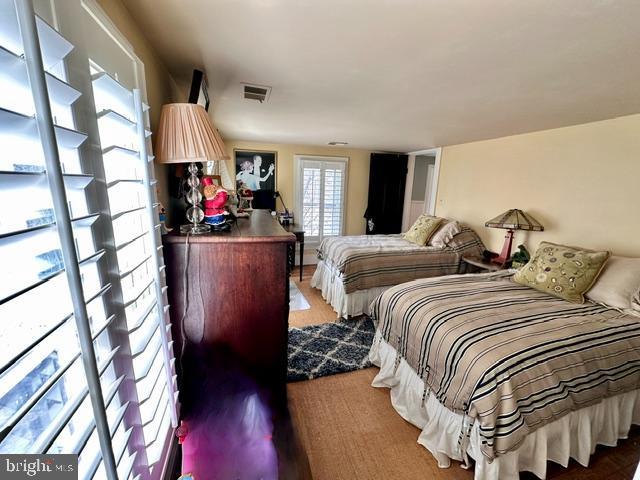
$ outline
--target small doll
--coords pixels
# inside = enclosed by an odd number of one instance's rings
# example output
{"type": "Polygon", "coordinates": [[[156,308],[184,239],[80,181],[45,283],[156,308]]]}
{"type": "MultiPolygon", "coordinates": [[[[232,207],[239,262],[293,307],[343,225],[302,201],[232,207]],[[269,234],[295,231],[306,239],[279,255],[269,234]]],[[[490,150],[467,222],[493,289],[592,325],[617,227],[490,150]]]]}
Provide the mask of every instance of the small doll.
{"type": "Polygon", "coordinates": [[[222,186],[216,185],[211,177],[204,177],[202,181],[204,198],[203,202],[204,210],[204,223],[215,226],[224,224],[227,213],[224,207],[228,199],[228,193],[222,186]]]}
{"type": "Polygon", "coordinates": [[[244,182],[240,181],[238,183],[239,211],[242,212],[248,212],[253,210],[252,206],[253,196],[253,192],[248,188],[244,182]]]}

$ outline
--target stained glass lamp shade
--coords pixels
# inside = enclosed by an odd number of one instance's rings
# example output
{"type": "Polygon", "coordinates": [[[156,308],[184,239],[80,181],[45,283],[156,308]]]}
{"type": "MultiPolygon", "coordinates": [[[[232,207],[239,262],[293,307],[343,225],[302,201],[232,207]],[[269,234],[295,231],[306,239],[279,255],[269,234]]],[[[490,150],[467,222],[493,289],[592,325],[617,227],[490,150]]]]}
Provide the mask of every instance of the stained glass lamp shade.
{"type": "Polygon", "coordinates": [[[186,200],[191,205],[187,210],[187,218],[190,224],[181,226],[181,233],[202,233],[210,230],[210,226],[201,224],[205,214],[200,206],[202,195],[199,188],[200,184],[196,162],[201,162],[226,160],[230,158],[227,154],[224,143],[206,111],[201,105],[186,103],[166,104],[162,107],[156,152],[158,160],[162,164],[183,163],[189,163],[187,184],[189,188],[186,194],[186,200]]]}
{"type": "Polygon", "coordinates": [[[505,235],[505,240],[501,254],[496,258],[492,262],[503,265],[508,261],[511,255],[511,250],[513,238],[514,230],[543,231],[544,227],[535,218],[519,209],[511,209],[486,222],[485,227],[508,229],[505,235]]]}

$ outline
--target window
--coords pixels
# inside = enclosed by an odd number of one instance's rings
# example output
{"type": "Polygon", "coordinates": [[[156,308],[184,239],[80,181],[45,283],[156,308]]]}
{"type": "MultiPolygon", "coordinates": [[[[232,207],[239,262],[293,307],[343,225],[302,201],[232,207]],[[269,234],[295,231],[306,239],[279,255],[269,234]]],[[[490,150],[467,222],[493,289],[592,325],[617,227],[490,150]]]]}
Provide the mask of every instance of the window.
{"type": "Polygon", "coordinates": [[[296,156],[297,188],[297,213],[298,219],[304,226],[306,238],[312,241],[319,241],[326,236],[337,236],[342,234],[343,228],[345,205],[345,194],[347,158],[333,157],[296,156]]]}
{"type": "MultiPolygon", "coordinates": [[[[79,455],[79,479],[160,479],[177,419],[177,396],[162,254],[160,243],[147,106],[143,102],[144,71],[140,61],[112,28],[93,1],[37,2],[37,13],[48,19],[59,18],[65,27],[61,33],[39,16],[29,16],[36,21],[37,35],[22,34],[13,0],[0,0],[0,181],[0,334],[0,453],[74,453],[79,455]],[[51,115],[35,100],[38,84],[29,80],[28,67],[40,66],[27,47],[34,44],[42,53],[42,68],[35,74],[45,81],[51,115]],[[51,148],[38,128],[37,119],[47,122],[54,128],[56,148],[51,148]],[[64,187],[49,184],[49,175],[63,174],[64,187]],[[99,67],[107,63],[114,72],[99,67]],[[69,226],[73,236],[63,235],[69,226]],[[127,84],[117,81],[118,72],[127,84]]],[[[29,14],[33,3],[27,0],[19,4],[29,14]]]]}

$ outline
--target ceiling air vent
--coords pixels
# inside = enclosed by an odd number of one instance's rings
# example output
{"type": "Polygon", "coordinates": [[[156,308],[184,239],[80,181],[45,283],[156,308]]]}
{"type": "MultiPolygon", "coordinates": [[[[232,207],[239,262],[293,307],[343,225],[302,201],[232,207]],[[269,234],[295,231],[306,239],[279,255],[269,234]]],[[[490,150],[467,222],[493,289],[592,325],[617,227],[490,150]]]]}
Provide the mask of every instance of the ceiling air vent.
{"type": "Polygon", "coordinates": [[[243,84],[243,95],[245,99],[251,100],[255,100],[261,103],[267,101],[270,95],[271,91],[271,87],[251,84],[243,84]]]}

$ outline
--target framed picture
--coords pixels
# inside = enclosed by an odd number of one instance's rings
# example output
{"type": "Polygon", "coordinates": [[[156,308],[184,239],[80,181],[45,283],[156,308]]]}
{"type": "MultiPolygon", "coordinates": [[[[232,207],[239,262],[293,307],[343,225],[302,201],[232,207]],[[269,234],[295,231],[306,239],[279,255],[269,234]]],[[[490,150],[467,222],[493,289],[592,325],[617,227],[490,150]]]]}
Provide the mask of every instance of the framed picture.
{"type": "Polygon", "coordinates": [[[241,184],[254,192],[253,208],[258,208],[275,209],[276,173],[277,152],[240,150],[234,150],[236,171],[236,187],[239,188],[241,184]]]}
{"type": "Polygon", "coordinates": [[[210,100],[208,92],[208,85],[204,73],[194,68],[190,90],[188,103],[193,103],[201,105],[208,111],[210,104],[210,100]]]}

